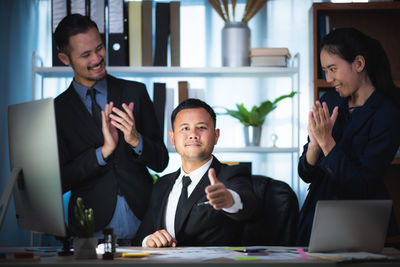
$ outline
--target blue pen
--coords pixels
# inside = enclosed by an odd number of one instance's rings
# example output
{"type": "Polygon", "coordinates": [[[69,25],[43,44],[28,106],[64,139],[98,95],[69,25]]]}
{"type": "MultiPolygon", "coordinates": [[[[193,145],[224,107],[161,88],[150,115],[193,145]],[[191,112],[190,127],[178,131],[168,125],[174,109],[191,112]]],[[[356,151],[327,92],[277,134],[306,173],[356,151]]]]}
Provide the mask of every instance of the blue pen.
{"type": "Polygon", "coordinates": [[[242,253],[246,255],[268,255],[267,249],[263,248],[256,248],[254,249],[247,249],[233,250],[236,252],[242,253]]]}

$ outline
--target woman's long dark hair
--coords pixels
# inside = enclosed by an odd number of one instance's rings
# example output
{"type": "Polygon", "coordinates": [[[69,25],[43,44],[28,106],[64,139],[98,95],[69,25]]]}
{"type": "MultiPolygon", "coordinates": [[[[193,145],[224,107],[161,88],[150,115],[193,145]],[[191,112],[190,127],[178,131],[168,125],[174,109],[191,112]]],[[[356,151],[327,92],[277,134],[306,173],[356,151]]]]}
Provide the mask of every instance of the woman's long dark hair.
{"type": "Polygon", "coordinates": [[[395,87],[392,77],[389,60],[382,46],[376,39],[372,38],[353,28],[339,28],[332,31],[322,39],[321,48],[329,53],[334,54],[351,63],[355,60],[356,56],[360,55],[364,57],[365,61],[365,68],[374,88],[380,92],[395,103],[400,108],[400,96],[399,89],[395,87]]]}

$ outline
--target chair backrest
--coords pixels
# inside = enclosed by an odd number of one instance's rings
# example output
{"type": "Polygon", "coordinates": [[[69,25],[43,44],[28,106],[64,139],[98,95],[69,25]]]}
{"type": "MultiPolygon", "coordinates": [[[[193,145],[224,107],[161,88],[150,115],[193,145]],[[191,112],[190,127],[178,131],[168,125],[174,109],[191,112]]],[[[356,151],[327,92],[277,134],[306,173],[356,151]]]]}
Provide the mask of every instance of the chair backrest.
{"type": "Polygon", "coordinates": [[[287,246],[295,245],[296,233],[296,229],[299,213],[299,206],[297,198],[294,192],[289,185],[282,181],[276,180],[265,176],[257,175],[252,175],[253,187],[259,202],[258,213],[254,220],[246,223],[243,234],[242,241],[243,245],[287,246]]]}
{"type": "Polygon", "coordinates": [[[393,164],[388,167],[384,176],[384,181],[390,197],[392,200],[392,208],[393,210],[387,234],[388,238],[387,238],[386,242],[388,246],[395,246],[400,248],[400,193],[399,195],[400,189],[400,178],[399,180],[400,172],[400,164],[393,164]]]}

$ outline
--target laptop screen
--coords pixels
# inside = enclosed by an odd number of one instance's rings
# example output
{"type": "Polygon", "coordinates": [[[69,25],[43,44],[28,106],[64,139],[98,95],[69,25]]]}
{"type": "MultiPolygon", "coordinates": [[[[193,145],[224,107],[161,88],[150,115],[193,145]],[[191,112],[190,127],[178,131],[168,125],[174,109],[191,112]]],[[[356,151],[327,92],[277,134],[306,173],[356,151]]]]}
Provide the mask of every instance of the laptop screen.
{"type": "Polygon", "coordinates": [[[336,252],[353,251],[380,252],[383,248],[391,211],[392,201],[388,200],[336,200],[334,201],[318,201],[315,212],[308,252],[336,252]]]}

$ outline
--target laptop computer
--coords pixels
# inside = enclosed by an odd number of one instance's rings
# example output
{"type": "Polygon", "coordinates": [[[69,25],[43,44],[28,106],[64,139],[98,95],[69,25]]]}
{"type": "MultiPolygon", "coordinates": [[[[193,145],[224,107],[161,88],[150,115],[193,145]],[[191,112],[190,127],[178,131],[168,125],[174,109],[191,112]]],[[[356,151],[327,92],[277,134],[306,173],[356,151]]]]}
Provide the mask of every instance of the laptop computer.
{"type": "Polygon", "coordinates": [[[362,251],[376,253],[380,252],[383,248],[390,216],[392,204],[392,200],[336,200],[334,201],[318,201],[316,207],[309,245],[308,252],[335,252],[362,251]]]}

